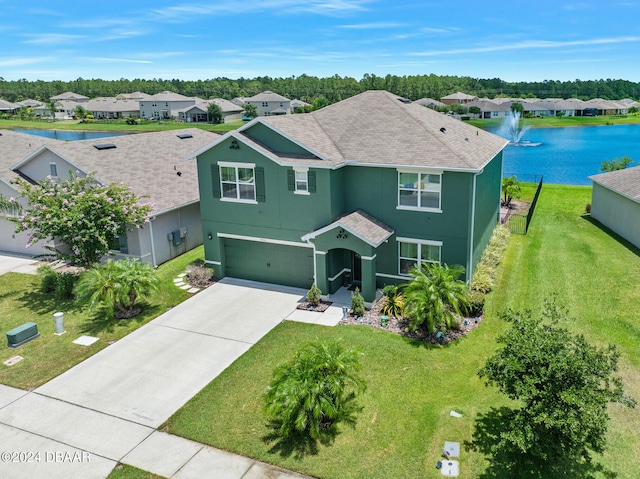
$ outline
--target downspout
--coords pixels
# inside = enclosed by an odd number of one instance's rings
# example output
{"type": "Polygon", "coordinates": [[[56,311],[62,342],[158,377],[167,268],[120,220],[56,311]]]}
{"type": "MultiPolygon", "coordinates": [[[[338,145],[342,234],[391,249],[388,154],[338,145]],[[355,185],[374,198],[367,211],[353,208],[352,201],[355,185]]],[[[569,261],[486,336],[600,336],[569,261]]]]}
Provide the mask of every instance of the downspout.
{"type": "Polygon", "coordinates": [[[152,223],[156,216],[152,216],[154,217],[149,218],[149,224],[150,240],[151,248],[152,264],[154,268],[158,267],[156,259],[155,245],[154,242],[153,228],[152,223]]]}
{"type": "Polygon", "coordinates": [[[473,179],[472,194],[471,215],[469,242],[469,254],[467,266],[467,281],[470,285],[473,274],[473,254],[474,236],[475,220],[476,198],[476,184],[477,176],[482,173],[482,171],[474,173],[473,179]]]}

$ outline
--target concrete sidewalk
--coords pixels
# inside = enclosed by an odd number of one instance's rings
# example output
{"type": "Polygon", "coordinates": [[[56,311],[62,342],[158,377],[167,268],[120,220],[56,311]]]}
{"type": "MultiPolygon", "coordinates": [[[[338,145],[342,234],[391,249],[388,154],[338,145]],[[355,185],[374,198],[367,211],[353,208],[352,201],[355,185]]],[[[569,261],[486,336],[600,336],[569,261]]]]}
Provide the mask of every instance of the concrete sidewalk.
{"type": "Polygon", "coordinates": [[[5,452],[0,463],[0,476],[4,479],[105,478],[119,461],[166,477],[181,479],[213,477],[234,479],[303,477],[265,464],[156,431],[163,422],[277,324],[291,315],[306,291],[243,281],[225,279],[210,287],[34,391],[28,392],[0,386],[0,452],[5,452]]]}

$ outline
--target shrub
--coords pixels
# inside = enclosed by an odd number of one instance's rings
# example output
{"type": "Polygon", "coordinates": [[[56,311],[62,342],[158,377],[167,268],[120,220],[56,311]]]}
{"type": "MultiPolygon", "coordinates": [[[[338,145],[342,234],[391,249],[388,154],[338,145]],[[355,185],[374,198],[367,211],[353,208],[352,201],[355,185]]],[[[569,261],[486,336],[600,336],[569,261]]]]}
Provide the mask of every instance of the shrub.
{"type": "Polygon", "coordinates": [[[309,343],[295,354],[291,361],[277,367],[264,396],[266,414],[270,418],[278,436],[284,438],[308,436],[315,440],[327,435],[331,437],[336,431],[336,425],[342,421],[351,426],[355,426],[355,416],[359,409],[355,403],[356,395],[366,389],[365,382],[354,373],[361,369],[358,351],[344,348],[338,341],[309,343]]]}
{"type": "Polygon", "coordinates": [[[40,280],[40,290],[45,293],[52,293],[55,291],[57,279],[57,273],[48,265],[44,265],[37,268],[37,273],[40,280]]]}
{"type": "Polygon", "coordinates": [[[472,290],[479,291],[477,292],[487,293],[491,291],[493,286],[493,281],[494,269],[489,267],[487,264],[481,262],[477,266],[472,279],[471,286],[472,290]]]}
{"type": "Polygon", "coordinates": [[[190,284],[198,286],[208,286],[214,278],[215,270],[206,266],[205,265],[203,260],[197,260],[188,265],[187,270],[187,280],[190,284]]]}
{"type": "Polygon", "coordinates": [[[484,310],[485,298],[485,294],[476,290],[472,290],[470,296],[469,304],[465,312],[467,317],[477,317],[481,316],[484,310]]]}
{"type": "Polygon", "coordinates": [[[404,296],[397,286],[389,285],[384,288],[382,292],[385,298],[385,303],[381,309],[382,314],[395,317],[397,318],[402,316],[404,307],[404,296]]]}
{"type": "Polygon", "coordinates": [[[78,275],[74,273],[60,273],[55,271],[48,265],[44,265],[38,268],[37,272],[40,279],[40,290],[45,293],[50,294],[57,300],[69,299],[73,298],[73,289],[78,279],[78,275]]]}
{"type": "Polygon", "coordinates": [[[314,282],[308,292],[306,298],[307,296],[307,301],[313,306],[317,306],[320,302],[321,297],[322,293],[321,291],[314,282]]]}
{"type": "Polygon", "coordinates": [[[56,283],[55,288],[53,293],[55,300],[70,299],[74,297],[73,293],[75,285],[79,279],[79,275],[75,273],[56,273],[56,283]]]}
{"type": "Polygon", "coordinates": [[[479,262],[476,266],[472,279],[471,286],[472,289],[483,293],[487,293],[492,290],[493,286],[496,269],[501,260],[502,256],[510,235],[510,231],[507,225],[497,225],[487,246],[479,262]]]}
{"type": "Polygon", "coordinates": [[[365,306],[365,302],[359,291],[357,286],[355,290],[351,295],[351,308],[354,315],[358,316],[362,316],[365,312],[366,307],[365,306]]]}

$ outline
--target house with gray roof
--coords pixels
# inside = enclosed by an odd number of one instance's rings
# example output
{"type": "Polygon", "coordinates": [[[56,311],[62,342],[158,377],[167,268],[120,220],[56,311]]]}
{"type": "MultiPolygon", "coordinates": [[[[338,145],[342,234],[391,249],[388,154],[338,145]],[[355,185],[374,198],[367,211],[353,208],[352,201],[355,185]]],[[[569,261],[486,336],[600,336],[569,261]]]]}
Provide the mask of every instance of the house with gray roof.
{"type": "Polygon", "coordinates": [[[139,105],[140,117],[146,119],[153,119],[157,120],[170,119],[177,119],[179,115],[178,111],[188,107],[193,106],[196,102],[195,98],[185,96],[174,92],[164,91],[154,95],[152,95],[148,98],[139,100],[139,105]]]}
{"type": "Polygon", "coordinates": [[[291,101],[287,98],[271,91],[264,91],[248,98],[244,98],[244,103],[248,103],[256,106],[258,116],[270,116],[287,115],[291,114],[291,101]]]}
{"type": "Polygon", "coordinates": [[[131,118],[138,118],[140,114],[139,100],[125,99],[120,99],[112,97],[99,97],[82,104],[83,108],[91,113],[95,119],[108,119],[131,118]]]}
{"type": "Polygon", "coordinates": [[[471,95],[461,92],[458,92],[442,97],[440,101],[443,103],[448,105],[456,103],[461,104],[465,104],[478,99],[478,96],[471,95]]]}
{"type": "Polygon", "coordinates": [[[14,103],[9,102],[0,98],[0,113],[14,114],[20,109],[20,105],[18,105],[14,103]]]}
{"type": "Polygon", "coordinates": [[[202,223],[206,263],[215,267],[217,277],[228,276],[306,288],[315,282],[324,294],[332,294],[345,285],[359,286],[367,303],[375,300],[377,287],[408,281],[410,269],[425,263],[461,264],[469,280],[498,220],[501,188],[502,151],[508,142],[502,138],[385,91],[369,91],[307,114],[258,117],[239,129],[227,133],[189,156],[197,159],[202,223]]]}
{"type": "Polygon", "coordinates": [[[55,101],[66,101],[81,102],[85,102],[89,100],[89,97],[72,92],[64,92],[64,93],[51,97],[50,100],[55,101]]]}
{"type": "Polygon", "coordinates": [[[228,100],[217,98],[215,99],[205,100],[198,98],[194,98],[195,102],[193,105],[185,107],[176,111],[178,120],[186,121],[187,123],[196,122],[204,122],[209,121],[208,108],[213,103],[217,104],[222,109],[222,122],[224,122],[242,119],[243,113],[243,108],[235,104],[228,100]]]}
{"type": "Polygon", "coordinates": [[[640,166],[635,167],[595,175],[588,177],[593,183],[591,209],[591,217],[640,249],[640,166]]]}
{"type": "MultiPolygon", "coordinates": [[[[148,133],[125,135],[89,140],[63,141],[1,130],[0,142],[0,195],[19,198],[18,186],[11,182],[19,177],[34,183],[48,176],[67,179],[71,170],[81,177],[93,172],[100,183],[124,182],[146,203],[153,206],[148,222],[142,229],[133,229],[112,252],[116,257],[134,257],[156,266],[201,244],[203,240],[200,216],[197,171],[195,162],[183,162],[183,158],[213,141],[217,134],[198,129],[185,129],[148,133]]],[[[37,244],[25,250],[28,233],[15,234],[13,226],[6,217],[0,217],[0,251],[38,255],[43,253],[45,244],[37,244]]]]}
{"type": "Polygon", "coordinates": [[[435,108],[440,106],[444,106],[445,104],[441,102],[434,99],[428,98],[422,98],[414,102],[418,104],[429,108],[435,109],[435,108]]]}

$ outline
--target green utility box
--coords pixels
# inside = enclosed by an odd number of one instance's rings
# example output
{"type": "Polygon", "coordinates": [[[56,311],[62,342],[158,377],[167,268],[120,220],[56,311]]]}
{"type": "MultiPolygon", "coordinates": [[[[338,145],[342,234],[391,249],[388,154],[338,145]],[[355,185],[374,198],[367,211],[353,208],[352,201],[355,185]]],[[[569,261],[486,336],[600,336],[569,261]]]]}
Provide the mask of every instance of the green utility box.
{"type": "Polygon", "coordinates": [[[27,322],[11,330],[6,333],[7,336],[8,346],[14,348],[19,346],[35,338],[39,337],[39,333],[35,322],[27,322]]]}

